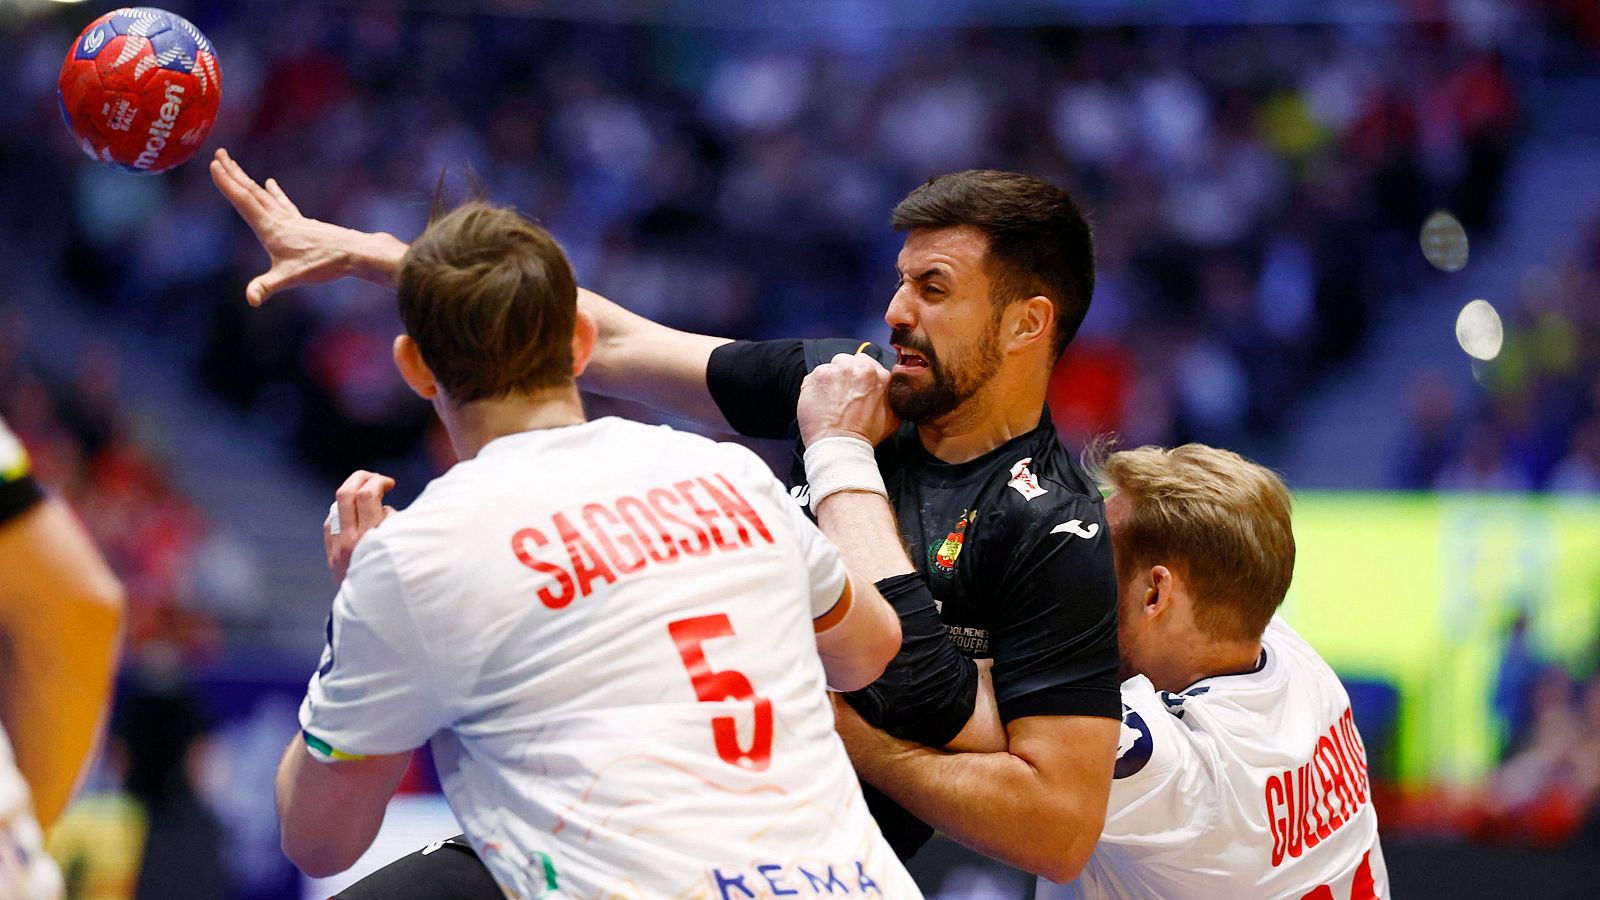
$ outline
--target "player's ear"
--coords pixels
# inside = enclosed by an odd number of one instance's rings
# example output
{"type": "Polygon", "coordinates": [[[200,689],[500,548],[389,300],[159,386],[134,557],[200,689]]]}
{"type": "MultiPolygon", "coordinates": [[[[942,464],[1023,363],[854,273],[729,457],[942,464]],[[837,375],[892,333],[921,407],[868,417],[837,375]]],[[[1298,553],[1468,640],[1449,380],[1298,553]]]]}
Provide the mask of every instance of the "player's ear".
{"type": "Polygon", "coordinates": [[[1010,303],[1003,317],[1002,338],[1006,343],[1006,349],[1017,352],[1037,346],[1042,343],[1048,345],[1053,338],[1054,318],[1054,304],[1045,296],[1036,296],[1010,303]]]}
{"type": "Polygon", "coordinates": [[[581,375],[590,361],[597,341],[598,327],[592,315],[580,308],[577,312],[572,342],[573,372],[574,379],[581,375]]]}
{"type": "Polygon", "coordinates": [[[1178,587],[1176,577],[1172,571],[1163,565],[1152,566],[1149,574],[1150,585],[1142,599],[1141,611],[1147,616],[1159,615],[1172,607],[1178,587]]]}
{"type": "Polygon", "coordinates": [[[433,373],[422,358],[418,345],[408,334],[401,334],[396,337],[393,346],[393,358],[402,378],[413,392],[424,399],[431,400],[440,392],[433,373]]]}

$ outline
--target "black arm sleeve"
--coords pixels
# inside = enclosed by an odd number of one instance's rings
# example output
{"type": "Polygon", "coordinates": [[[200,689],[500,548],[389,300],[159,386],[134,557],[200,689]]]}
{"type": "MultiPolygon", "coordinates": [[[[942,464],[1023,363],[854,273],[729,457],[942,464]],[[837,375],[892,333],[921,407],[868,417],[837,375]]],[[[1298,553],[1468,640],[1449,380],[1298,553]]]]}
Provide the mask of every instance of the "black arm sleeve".
{"type": "Polygon", "coordinates": [[[43,491],[31,476],[25,475],[15,480],[0,480],[0,525],[3,525],[27,511],[44,497],[43,491]]]}
{"type": "Polygon", "coordinates": [[[871,344],[850,339],[818,339],[813,340],[737,341],[714,348],[708,362],[706,377],[711,396],[731,426],[741,435],[760,438],[786,438],[795,436],[792,428],[803,380],[812,370],[840,353],[866,352],[888,368],[893,353],[871,344]]]}
{"type": "Polygon", "coordinates": [[[717,347],[712,351],[707,367],[707,385],[713,399],[731,426],[741,435],[762,438],[783,438],[789,436],[802,383],[809,370],[806,366],[804,342],[797,340],[759,341],[737,341],[717,347]]]}
{"type": "Polygon", "coordinates": [[[1102,504],[1081,496],[1061,505],[1058,514],[1036,517],[1017,545],[997,598],[1003,605],[997,611],[991,631],[994,688],[1002,721],[1037,715],[1084,715],[1119,718],[1121,709],[1118,663],[1115,567],[1102,504]]]}
{"type": "Polygon", "coordinates": [[[969,721],[975,708],[978,679],[976,664],[957,650],[950,640],[923,575],[916,572],[877,581],[877,588],[893,607],[901,620],[902,646],[881,677],[868,687],[843,696],[871,724],[899,738],[939,748],[956,737],[969,721]]]}

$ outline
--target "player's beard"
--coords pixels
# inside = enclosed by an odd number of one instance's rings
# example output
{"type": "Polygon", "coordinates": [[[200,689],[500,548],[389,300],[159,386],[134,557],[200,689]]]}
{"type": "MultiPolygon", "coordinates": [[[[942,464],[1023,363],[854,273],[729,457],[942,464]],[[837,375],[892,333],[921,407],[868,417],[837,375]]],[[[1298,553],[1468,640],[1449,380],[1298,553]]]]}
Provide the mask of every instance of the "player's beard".
{"type": "Polygon", "coordinates": [[[953,359],[966,359],[965,364],[953,361],[947,365],[927,339],[903,326],[896,327],[891,336],[891,343],[917,353],[925,359],[932,383],[921,386],[914,385],[909,376],[892,375],[887,392],[887,400],[894,413],[903,420],[915,423],[929,423],[943,418],[973,396],[999,369],[1001,357],[998,347],[998,319],[991,322],[988,332],[952,354],[953,359]]]}

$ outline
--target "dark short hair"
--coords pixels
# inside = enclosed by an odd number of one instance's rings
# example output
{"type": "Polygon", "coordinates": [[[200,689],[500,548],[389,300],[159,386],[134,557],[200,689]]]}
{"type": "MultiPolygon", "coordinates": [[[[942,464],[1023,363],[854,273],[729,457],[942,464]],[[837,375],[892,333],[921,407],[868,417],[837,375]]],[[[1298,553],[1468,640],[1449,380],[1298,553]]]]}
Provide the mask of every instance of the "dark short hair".
{"type": "Polygon", "coordinates": [[[573,379],[572,339],[576,320],[577,286],[572,269],[562,250],[548,232],[512,210],[473,199],[434,219],[404,254],[398,278],[397,295],[401,320],[448,399],[457,404],[509,396],[568,383],[573,379]]]}
{"type": "Polygon", "coordinates": [[[989,237],[988,266],[995,285],[995,300],[1003,305],[1033,296],[1046,296],[1056,307],[1054,350],[1058,358],[1078,330],[1088,310],[1094,286],[1094,267],[1091,229],[1080,209],[1065,191],[1041,179],[1026,174],[989,170],[972,170],[937,176],[914,190],[894,208],[890,224],[899,231],[973,226],[989,237]]]}

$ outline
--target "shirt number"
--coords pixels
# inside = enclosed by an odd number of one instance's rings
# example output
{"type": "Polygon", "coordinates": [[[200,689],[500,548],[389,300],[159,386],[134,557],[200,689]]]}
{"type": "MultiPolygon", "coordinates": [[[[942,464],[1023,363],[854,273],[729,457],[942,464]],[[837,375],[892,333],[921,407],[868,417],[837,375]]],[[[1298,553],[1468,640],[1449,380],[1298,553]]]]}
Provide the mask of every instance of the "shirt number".
{"type": "Polygon", "coordinates": [[[739,744],[735,717],[718,715],[711,720],[714,742],[718,755],[724,762],[752,771],[762,771],[769,767],[773,736],[773,715],[770,700],[755,694],[749,679],[736,670],[711,671],[702,644],[710,640],[734,636],[734,631],[726,613],[673,621],[667,627],[688,674],[698,700],[705,703],[719,703],[728,699],[752,703],[754,711],[754,733],[748,749],[739,744]]]}
{"type": "MultiPolygon", "coordinates": [[[[1353,878],[1350,893],[1351,900],[1377,900],[1377,896],[1374,879],[1372,875],[1369,850],[1364,856],[1353,878]]],[[[1328,885],[1321,885],[1302,896],[1301,900],[1335,900],[1332,888],[1328,885]]]]}

